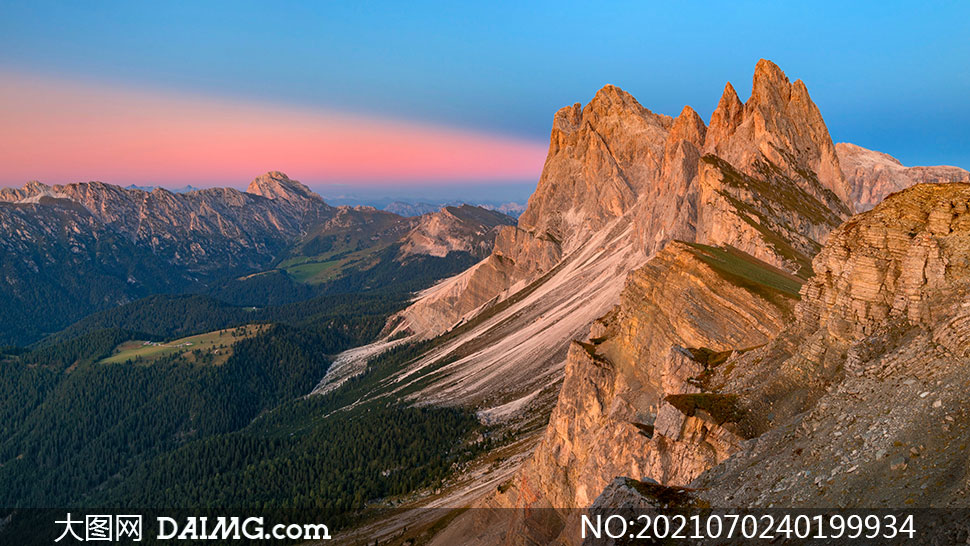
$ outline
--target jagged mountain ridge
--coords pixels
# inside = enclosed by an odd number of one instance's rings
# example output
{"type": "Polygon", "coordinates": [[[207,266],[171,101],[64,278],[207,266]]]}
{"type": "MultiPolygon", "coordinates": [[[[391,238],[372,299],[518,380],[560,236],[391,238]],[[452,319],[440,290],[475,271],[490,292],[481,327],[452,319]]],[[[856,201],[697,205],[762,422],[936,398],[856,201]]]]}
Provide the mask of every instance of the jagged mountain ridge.
{"type": "MultiPolygon", "coordinates": [[[[642,123],[645,110],[634,106],[614,88],[605,88],[606,96],[641,119],[626,124],[641,135],[665,126],[672,128],[662,148],[646,142],[639,154],[598,154],[605,137],[589,148],[592,166],[605,166],[605,183],[594,187],[611,198],[592,208],[591,220],[561,212],[589,200],[583,194],[573,202],[569,191],[551,191],[541,182],[529,206],[550,211],[545,228],[567,241],[589,236],[582,226],[595,226],[620,210],[638,230],[636,249],[653,258],[627,277],[625,294],[616,308],[594,323],[587,342],[569,345],[565,379],[545,434],[530,461],[515,476],[480,504],[492,508],[586,507],[618,474],[645,477],[668,483],[685,484],[738,450],[747,433],[725,422],[720,401],[714,399],[713,408],[697,409],[710,402],[693,381],[736,351],[743,352],[774,338],[791,319],[800,286],[812,275],[811,262],[830,233],[863,204],[851,201],[858,188],[872,182],[866,175],[847,179],[825,125],[802,82],[791,83],[771,62],[761,61],[756,68],[751,99],[742,104],[729,83],[707,128],[689,107],[671,124],[658,117],[642,123]],[[645,192],[650,196],[630,204],[627,179],[615,158],[638,157],[647,164],[640,172],[649,172],[662,149],[664,166],[645,192]],[[553,204],[546,206],[545,187],[553,204]]],[[[577,521],[530,520],[527,511],[498,511],[460,517],[452,527],[486,535],[497,526],[512,543],[578,536],[577,521]],[[483,514],[502,514],[498,521],[489,521],[483,514]]],[[[581,121],[597,100],[583,109],[576,106],[557,113],[547,170],[561,149],[562,132],[588,126],[581,121]]],[[[518,228],[536,224],[528,210],[518,228]]],[[[564,188],[576,188],[567,175],[564,188]]],[[[506,248],[498,243],[493,257],[506,248]]],[[[466,276],[463,289],[474,284],[466,276]]]]}
{"type": "MultiPolygon", "coordinates": [[[[388,244],[401,244],[411,231],[426,225],[442,225],[439,212],[411,219],[370,209],[330,206],[308,188],[277,170],[255,178],[244,192],[230,188],[213,188],[176,193],[159,188],[147,191],[94,182],[50,186],[32,181],[19,188],[0,189],[0,242],[6,258],[2,265],[4,320],[0,327],[0,337],[22,344],[63,327],[87,314],[152,294],[197,290],[225,278],[267,270],[295,246],[302,248],[319,236],[354,233],[354,242],[363,249],[386,243],[371,228],[388,225],[388,244]]],[[[491,249],[494,225],[512,223],[511,218],[473,207],[461,208],[455,221],[464,225],[423,234],[422,245],[413,246],[411,256],[424,256],[426,250],[443,259],[441,248],[467,251],[470,256],[452,261],[464,268],[491,249]]],[[[429,281],[456,271],[446,268],[428,277],[429,281]]]]}
{"type": "Polygon", "coordinates": [[[421,299],[402,316],[419,333],[430,336],[442,332],[493,298],[502,299],[548,272],[566,256],[577,252],[593,234],[628,216],[637,236],[632,249],[647,257],[673,239],[733,245],[792,271],[808,267],[809,258],[818,250],[818,240],[850,214],[851,206],[837,196],[850,193],[826,128],[801,82],[790,83],[776,66],[764,60],[756,67],[753,96],[743,106],[728,83],[708,129],[690,106],[675,119],[650,112],[628,94],[613,86],[603,87],[585,108],[578,104],[559,110],[554,119],[549,155],[537,188],[517,226],[501,231],[492,255],[475,269],[421,299]],[[755,205],[746,203],[753,183],[788,186],[785,192],[758,191],[755,205]],[[773,238],[775,244],[767,249],[760,241],[773,238]],[[801,205],[805,212],[792,212],[792,205],[801,205]],[[733,219],[725,219],[722,210],[732,211],[733,219]],[[802,123],[812,128],[803,134],[802,123]]]}
{"type": "Polygon", "coordinates": [[[116,233],[150,249],[157,256],[194,274],[220,269],[230,271],[240,268],[253,269],[269,265],[283,247],[301,234],[307,226],[331,215],[333,210],[307,188],[275,171],[254,179],[246,192],[228,188],[213,188],[177,194],[161,189],[145,192],[141,190],[128,190],[109,184],[94,182],[49,186],[36,182],[27,183],[22,189],[0,189],[0,200],[16,204],[32,203],[50,197],[45,203],[55,206],[66,201],[68,206],[79,205],[105,226],[98,231],[116,233]]]}
{"type": "MultiPolygon", "coordinates": [[[[837,197],[849,193],[829,135],[801,82],[791,83],[777,67],[763,59],[755,69],[755,93],[742,105],[730,85],[726,86],[710,130],[689,106],[676,118],[654,114],[615,86],[606,86],[584,107],[575,104],[556,113],[543,175],[517,227],[502,229],[491,256],[475,267],[424,292],[411,307],[398,316],[391,334],[409,331],[422,338],[451,330],[434,350],[415,361],[395,379],[403,389],[418,382],[422,387],[408,396],[413,402],[473,405],[483,419],[520,430],[547,430],[533,457],[514,478],[482,502],[492,507],[586,506],[612,478],[613,466],[579,462],[608,460],[614,431],[635,436],[643,431],[624,419],[635,414],[647,425],[650,395],[622,402],[627,409],[616,415],[582,406],[585,399],[567,388],[590,383],[587,379],[569,381],[574,370],[602,369],[593,339],[582,349],[571,341],[588,337],[590,326],[620,301],[627,275],[652,258],[658,261],[672,241],[686,241],[682,256],[670,256],[670,262],[710,268],[711,253],[729,252],[745,272],[694,273],[684,286],[726,277],[740,283],[740,293],[761,293],[764,275],[797,287],[810,273],[810,263],[826,234],[848,217],[853,207],[837,197]],[[582,424],[571,419],[588,409],[595,416],[582,424]],[[801,132],[799,122],[813,123],[811,131],[801,132]],[[715,151],[736,159],[737,166],[716,155],[715,151]],[[750,286],[745,274],[762,280],[750,286]]],[[[776,312],[737,298],[732,313],[771,318],[761,323],[738,319],[750,329],[733,335],[763,342],[783,326],[784,301],[776,312]]],[[[607,382],[593,400],[624,400],[636,390],[607,382]],[[614,389],[627,392],[614,398],[614,389]]],[[[678,309],[677,291],[660,286],[653,291],[670,299],[662,308],[678,309]]],[[[621,320],[618,329],[633,337],[649,335],[651,328],[636,329],[621,320]]],[[[455,526],[491,527],[491,523],[470,521],[458,519],[455,526]]],[[[623,370],[636,366],[636,351],[629,351],[623,370]]],[[[713,312],[711,306],[699,302],[695,314],[713,312]]],[[[617,465],[654,464],[619,458],[617,465]]],[[[637,458],[635,446],[623,456],[637,458]]],[[[627,374],[611,374],[622,383],[627,374]]],[[[715,287],[699,292],[717,295],[715,287]]]]}
{"type": "Polygon", "coordinates": [[[0,244],[4,251],[2,298],[4,320],[0,329],[7,342],[26,343],[63,327],[89,313],[152,294],[195,289],[214,279],[265,269],[309,225],[332,213],[331,207],[297,183],[277,172],[253,180],[249,193],[227,188],[215,188],[176,194],[160,188],[149,192],[96,182],[49,186],[33,181],[18,189],[0,189],[0,244]],[[271,193],[279,199],[264,198],[259,192],[271,193]]]}
{"type": "Polygon", "coordinates": [[[806,275],[823,236],[848,216],[851,208],[836,196],[848,192],[824,124],[806,135],[794,130],[793,119],[819,122],[818,112],[797,81],[794,85],[772,63],[762,60],[756,68],[757,92],[741,107],[729,85],[713,118],[734,120],[713,134],[725,134],[724,143],[713,137],[694,110],[686,106],[677,119],[652,113],[616,86],[605,86],[587,106],[570,105],[556,113],[550,140],[550,153],[537,189],[517,226],[502,228],[490,256],[466,272],[430,288],[392,322],[392,333],[408,332],[429,338],[458,325],[462,333],[415,363],[408,376],[445,359],[452,360],[415,399],[477,405],[488,418],[515,419],[514,414],[545,414],[555,400],[570,340],[585,338],[590,324],[618,301],[626,275],[672,240],[731,246],[790,274],[806,275]],[[742,137],[761,125],[779,129],[763,142],[742,137]],[[738,167],[704,150],[715,150],[744,160],[738,167]],[[829,175],[819,179],[812,167],[828,159],[836,163],[821,169],[829,175]],[[811,138],[825,136],[823,142],[810,146],[811,138]],[[765,104],[783,105],[776,112],[765,104]]]}

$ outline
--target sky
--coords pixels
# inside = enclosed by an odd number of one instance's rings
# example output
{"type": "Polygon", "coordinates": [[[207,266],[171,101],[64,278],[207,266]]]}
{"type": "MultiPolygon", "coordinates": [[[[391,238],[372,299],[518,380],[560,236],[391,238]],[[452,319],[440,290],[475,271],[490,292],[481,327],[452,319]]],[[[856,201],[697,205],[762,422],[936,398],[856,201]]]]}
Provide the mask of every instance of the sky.
{"type": "Polygon", "coordinates": [[[313,187],[440,187],[459,192],[463,188],[534,188],[544,161],[553,113],[563,105],[587,101],[607,82],[622,87],[653,111],[674,115],[687,103],[708,119],[727,80],[732,82],[743,99],[749,94],[754,64],[762,57],[775,61],[792,79],[804,79],[836,142],[847,141],[892,154],[908,165],[949,164],[970,167],[970,2],[502,2],[29,2],[0,1],[0,185],[20,185],[31,178],[51,183],[91,180],[148,185],[242,186],[262,172],[279,169],[313,187]]]}

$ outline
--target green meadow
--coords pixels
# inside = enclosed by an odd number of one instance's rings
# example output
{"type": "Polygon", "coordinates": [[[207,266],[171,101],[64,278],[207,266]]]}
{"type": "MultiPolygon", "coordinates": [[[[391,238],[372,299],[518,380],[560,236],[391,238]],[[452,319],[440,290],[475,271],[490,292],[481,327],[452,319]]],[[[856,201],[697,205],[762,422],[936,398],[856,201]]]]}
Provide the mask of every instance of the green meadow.
{"type": "Polygon", "coordinates": [[[110,356],[99,362],[105,364],[116,364],[129,362],[148,363],[173,355],[181,355],[190,362],[203,355],[212,354],[210,364],[221,365],[232,355],[232,346],[239,341],[252,337],[266,329],[268,325],[247,325],[236,328],[225,329],[163,342],[155,342],[139,340],[129,341],[120,344],[110,356]]]}

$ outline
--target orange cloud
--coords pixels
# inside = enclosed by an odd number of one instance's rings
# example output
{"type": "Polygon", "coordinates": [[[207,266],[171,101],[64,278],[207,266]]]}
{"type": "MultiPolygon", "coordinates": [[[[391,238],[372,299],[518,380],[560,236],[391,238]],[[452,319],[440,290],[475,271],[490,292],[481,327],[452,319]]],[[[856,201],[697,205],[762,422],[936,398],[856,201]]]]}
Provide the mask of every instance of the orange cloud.
{"type": "Polygon", "coordinates": [[[380,180],[410,180],[424,182],[472,180],[536,180],[546,153],[546,146],[531,141],[421,123],[316,110],[283,107],[232,100],[130,89],[0,72],[0,180],[10,183],[36,179],[53,183],[88,180],[115,182],[158,183],[246,181],[267,170],[280,170],[306,182],[380,180]]]}

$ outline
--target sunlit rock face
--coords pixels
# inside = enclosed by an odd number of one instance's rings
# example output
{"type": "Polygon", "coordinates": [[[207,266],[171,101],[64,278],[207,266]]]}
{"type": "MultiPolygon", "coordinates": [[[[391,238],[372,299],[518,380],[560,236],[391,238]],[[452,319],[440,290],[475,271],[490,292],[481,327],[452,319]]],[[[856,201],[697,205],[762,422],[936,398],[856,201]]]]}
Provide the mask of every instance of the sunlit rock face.
{"type": "MultiPolygon", "coordinates": [[[[554,117],[549,152],[539,184],[517,226],[502,229],[492,253],[482,264],[421,297],[396,320],[400,325],[428,338],[443,333],[487,304],[504,299],[542,277],[571,256],[580,255],[597,235],[613,230],[613,238],[629,227],[629,250],[647,259],[672,239],[732,245],[764,260],[795,272],[806,269],[821,237],[849,215],[848,189],[825,125],[801,82],[793,83],[770,61],[760,61],[755,71],[755,94],[743,105],[728,84],[708,129],[694,110],[687,106],[676,118],[653,113],[619,88],[607,85],[584,107],[577,104],[561,109],[554,117]]],[[[627,271],[617,271],[620,280],[627,271]]]]}
{"type": "MultiPolygon", "coordinates": [[[[513,480],[481,501],[482,507],[563,508],[559,521],[530,519],[530,511],[503,511],[503,518],[460,517],[453,526],[500,531],[512,544],[538,536],[568,540],[577,524],[568,508],[588,507],[617,476],[656,481],[663,486],[686,486],[719,465],[771,426],[752,417],[778,419],[796,409],[790,399],[783,408],[747,397],[732,381],[730,372],[743,367],[769,375],[759,364],[795,352],[793,323],[803,324],[838,299],[825,289],[833,267],[846,267],[852,260],[834,256],[850,220],[830,242],[830,235],[858,209],[868,208],[859,191],[868,182],[846,172],[821,116],[801,81],[790,82],[777,66],[762,59],[755,69],[752,97],[742,104],[729,83],[707,127],[690,107],[673,119],[651,113],[622,91],[608,85],[588,105],[567,107],[556,114],[546,169],[515,236],[496,243],[492,264],[456,277],[447,294],[455,314],[439,314],[438,299],[446,292],[429,293],[404,314],[443,317],[420,322],[437,333],[514,293],[516,284],[538,278],[585,247],[583,241],[623,225],[631,250],[644,258],[643,265],[615,273],[623,287],[614,306],[597,315],[584,342],[563,340],[564,381],[544,434],[534,453],[513,480]]],[[[856,270],[858,298],[831,308],[855,309],[860,317],[886,316],[893,311],[917,318],[924,312],[912,295],[885,296],[882,262],[856,270]]],[[[929,242],[906,250],[910,263],[893,280],[911,287],[940,273],[936,248],[929,242]]],[[[806,400],[815,400],[818,385],[837,376],[838,350],[809,336],[802,350],[820,363],[819,377],[806,385],[806,400]]],[[[840,326],[846,332],[865,330],[864,321],[840,326]]],[[[868,188],[869,196],[884,191],[868,188]]]]}
{"type": "Polygon", "coordinates": [[[968,481],[965,448],[970,437],[970,417],[963,407],[964,389],[970,379],[966,358],[970,352],[970,209],[970,185],[964,183],[921,184],[892,195],[870,211],[852,218],[835,231],[814,261],[815,276],[806,284],[792,324],[767,346],[730,360],[712,378],[724,391],[739,394],[742,408],[740,426],[758,441],[749,443],[727,463],[710,469],[694,482],[708,503],[741,505],[895,507],[904,506],[967,506],[968,481]],[[879,487],[864,486],[878,481],[879,487]]]}

